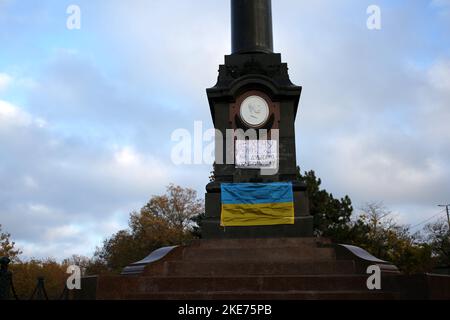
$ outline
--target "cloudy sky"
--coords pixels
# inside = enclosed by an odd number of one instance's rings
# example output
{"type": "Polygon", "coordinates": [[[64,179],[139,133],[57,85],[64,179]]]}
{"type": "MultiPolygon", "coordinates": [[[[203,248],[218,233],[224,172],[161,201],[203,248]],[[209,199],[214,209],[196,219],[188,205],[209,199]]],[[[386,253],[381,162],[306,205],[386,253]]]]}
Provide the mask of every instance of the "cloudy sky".
{"type": "MultiPolygon", "coordinates": [[[[0,224],[11,233],[26,257],[55,257],[60,259],[75,253],[90,255],[105,237],[126,226],[129,212],[142,206],[151,195],[162,193],[170,182],[194,188],[202,195],[210,170],[210,165],[177,166],[171,162],[172,132],[180,127],[193,131],[195,121],[203,121],[204,131],[212,126],[205,91],[216,83],[218,65],[230,51],[229,0],[44,0],[40,1],[0,0],[0,224]],[[70,30],[66,27],[68,6],[76,4],[81,10],[81,30],[70,30]]],[[[292,82],[303,86],[303,94],[296,126],[299,165],[305,170],[314,169],[323,180],[324,187],[336,196],[350,195],[356,208],[369,201],[383,201],[396,215],[400,222],[414,225],[439,213],[438,203],[450,203],[450,0],[341,0],[273,0],[274,35],[275,49],[289,65],[292,82]],[[366,25],[368,6],[373,4],[381,8],[381,30],[369,30],[366,25]]]]}

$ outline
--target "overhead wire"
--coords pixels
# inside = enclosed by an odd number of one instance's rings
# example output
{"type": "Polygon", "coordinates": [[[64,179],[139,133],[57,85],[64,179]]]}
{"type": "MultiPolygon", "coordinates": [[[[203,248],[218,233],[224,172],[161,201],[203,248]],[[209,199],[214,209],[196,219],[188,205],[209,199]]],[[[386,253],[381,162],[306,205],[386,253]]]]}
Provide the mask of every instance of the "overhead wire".
{"type": "Polygon", "coordinates": [[[433,219],[442,214],[445,210],[441,210],[441,211],[437,213],[431,217],[426,219],[421,222],[410,227],[410,229],[413,229],[433,219]]]}

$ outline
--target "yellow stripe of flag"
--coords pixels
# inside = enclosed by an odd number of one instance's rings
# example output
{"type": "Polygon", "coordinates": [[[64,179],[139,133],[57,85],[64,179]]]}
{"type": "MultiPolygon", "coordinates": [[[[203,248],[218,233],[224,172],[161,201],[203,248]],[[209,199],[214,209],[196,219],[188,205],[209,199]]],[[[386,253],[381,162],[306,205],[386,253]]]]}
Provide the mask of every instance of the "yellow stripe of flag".
{"type": "Polygon", "coordinates": [[[227,226],[231,227],[240,226],[257,226],[280,225],[290,225],[295,223],[294,218],[294,205],[292,201],[287,203],[274,203],[252,204],[222,204],[221,225],[225,227],[227,226]]]}

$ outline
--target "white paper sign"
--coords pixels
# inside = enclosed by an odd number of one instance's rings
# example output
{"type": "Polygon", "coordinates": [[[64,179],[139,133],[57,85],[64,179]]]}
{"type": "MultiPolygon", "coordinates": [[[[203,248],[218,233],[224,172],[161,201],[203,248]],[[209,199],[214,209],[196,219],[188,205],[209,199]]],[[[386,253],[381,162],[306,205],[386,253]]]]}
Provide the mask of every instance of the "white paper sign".
{"type": "Polygon", "coordinates": [[[278,144],[276,140],[237,140],[235,146],[235,160],[236,168],[247,169],[278,169],[278,144]]]}

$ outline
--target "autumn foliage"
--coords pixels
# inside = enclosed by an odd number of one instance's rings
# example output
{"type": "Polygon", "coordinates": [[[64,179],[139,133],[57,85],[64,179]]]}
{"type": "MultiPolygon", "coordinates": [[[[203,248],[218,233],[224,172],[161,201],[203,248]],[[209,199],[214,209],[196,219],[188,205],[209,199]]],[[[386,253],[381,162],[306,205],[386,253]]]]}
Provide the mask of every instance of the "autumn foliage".
{"type": "Polygon", "coordinates": [[[37,285],[37,278],[42,276],[45,280],[45,289],[50,300],[59,299],[63,291],[68,274],[66,275],[67,265],[63,263],[59,263],[55,260],[49,259],[39,260],[33,259],[27,262],[15,263],[10,266],[10,269],[13,273],[14,286],[19,299],[24,300],[29,300],[37,285]]]}
{"type": "MultiPolygon", "coordinates": [[[[195,228],[197,227],[194,220],[203,213],[204,209],[203,205],[203,201],[197,198],[197,194],[194,190],[173,185],[168,185],[166,194],[161,196],[153,196],[143,208],[139,211],[131,212],[129,220],[129,229],[119,231],[109,239],[105,240],[102,247],[98,249],[93,259],[98,266],[104,265],[104,271],[115,272],[120,272],[123,268],[131,263],[141,260],[155,250],[162,247],[183,244],[188,242],[194,238],[195,228]]],[[[87,273],[94,273],[94,270],[89,268],[87,273]]]]}

